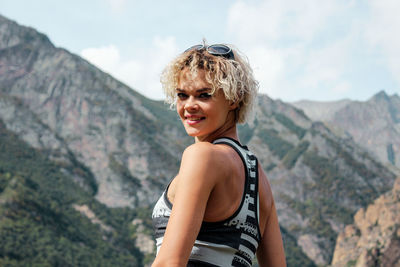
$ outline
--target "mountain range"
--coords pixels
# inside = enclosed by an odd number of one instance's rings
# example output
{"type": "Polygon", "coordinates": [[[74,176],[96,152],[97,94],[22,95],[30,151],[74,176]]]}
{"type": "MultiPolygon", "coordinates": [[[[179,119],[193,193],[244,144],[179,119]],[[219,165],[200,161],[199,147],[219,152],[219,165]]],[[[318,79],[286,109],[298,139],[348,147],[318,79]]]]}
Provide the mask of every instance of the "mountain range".
{"type": "Polygon", "coordinates": [[[388,95],[385,91],[381,91],[376,94],[366,101],[357,101],[345,100],[328,102],[306,101],[291,103],[305,112],[307,116],[314,120],[322,121],[332,128],[341,130],[345,134],[353,138],[355,142],[367,149],[371,154],[380,159],[383,163],[393,165],[400,169],[400,98],[398,94],[388,95]]]}
{"type": "MultiPolygon", "coordinates": [[[[22,26],[4,17],[0,16],[0,193],[0,232],[3,239],[0,246],[0,264],[14,265],[31,263],[53,266],[95,265],[104,266],[141,266],[150,264],[154,256],[154,245],[150,221],[151,207],[172,177],[177,173],[181,153],[193,140],[186,135],[174,111],[162,102],[148,99],[76,55],[54,46],[46,36],[31,28],[22,26]]],[[[333,124],[333,120],[317,121],[307,112],[294,105],[260,95],[257,100],[253,119],[238,128],[241,142],[247,144],[259,158],[271,182],[285,244],[288,266],[313,266],[331,264],[338,234],[355,221],[353,217],[359,209],[366,208],[378,197],[391,189],[397,174],[398,146],[392,141],[393,156],[389,160],[389,166],[369,148],[361,145],[350,129],[333,124]]],[[[352,101],[347,101],[331,109],[338,115],[352,101]]],[[[397,124],[397,100],[393,100],[391,117],[397,124]]],[[[386,102],[377,101],[376,108],[387,109],[386,102]]]]}

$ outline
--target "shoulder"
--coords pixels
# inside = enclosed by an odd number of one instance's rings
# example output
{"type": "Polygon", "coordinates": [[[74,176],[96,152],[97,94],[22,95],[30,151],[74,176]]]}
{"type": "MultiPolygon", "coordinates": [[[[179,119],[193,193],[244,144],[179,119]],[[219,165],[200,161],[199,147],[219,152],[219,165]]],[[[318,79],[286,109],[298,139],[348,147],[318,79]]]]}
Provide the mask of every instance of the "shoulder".
{"type": "Polygon", "coordinates": [[[215,152],[215,145],[211,143],[207,142],[197,142],[187,147],[184,151],[184,152],[183,156],[188,155],[193,155],[198,153],[205,154],[210,154],[210,155],[215,152]]]}
{"type": "Polygon", "coordinates": [[[208,175],[222,175],[229,170],[230,163],[229,162],[229,151],[223,146],[217,145],[207,142],[198,142],[191,145],[185,149],[182,156],[181,169],[189,168],[193,171],[207,172],[208,175]]]}
{"type": "Polygon", "coordinates": [[[228,151],[221,146],[207,142],[199,142],[191,145],[186,148],[183,154],[182,158],[185,159],[194,159],[199,162],[204,161],[212,161],[217,160],[217,161],[224,158],[228,156],[227,152],[228,151]]]}

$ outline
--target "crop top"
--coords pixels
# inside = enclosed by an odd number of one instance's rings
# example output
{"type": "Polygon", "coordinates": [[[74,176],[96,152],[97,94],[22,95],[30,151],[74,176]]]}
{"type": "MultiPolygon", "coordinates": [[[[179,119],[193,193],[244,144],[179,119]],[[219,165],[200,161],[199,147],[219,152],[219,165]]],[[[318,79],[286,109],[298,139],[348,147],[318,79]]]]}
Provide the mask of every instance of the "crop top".
{"type": "MultiPolygon", "coordinates": [[[[230,138],[224,137],[218,139],[213,142],[215,144],[225,144],[231,146],[240,156],[245,167],[245,186],[241,202],[238,208],[229,218],[216,222],[207,222],[203,221],[198,235],[194,243],[189,259],[188,266],[231,266],[250,267],[261,238],[259,226],[259,206],[258,183],[258,165],[256,157],[250,152],[246,146],[242,146],[239,142],[230,138]]],[[[161,246],[172,208],[172,203],[168,200],[167,195],[168,187],[167,187],[156,204],[153,210],[152,217],[158,253],[161,246]]]]}

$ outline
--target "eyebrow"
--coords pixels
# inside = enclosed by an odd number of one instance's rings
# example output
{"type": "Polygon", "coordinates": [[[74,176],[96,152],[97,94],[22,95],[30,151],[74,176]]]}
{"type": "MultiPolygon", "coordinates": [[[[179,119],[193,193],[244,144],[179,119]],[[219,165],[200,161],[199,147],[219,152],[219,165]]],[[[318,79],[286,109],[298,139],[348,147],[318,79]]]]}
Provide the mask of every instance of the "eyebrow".
{"type": "MultiPolygon", "coordinates": [[[[213,90],[210,88],[202,88],[195,91],[198,93],[205,92],[213,90]]],[[[176,88],[176,91],[181,92],[185,92],[186,90],[178,88],[176,88]]]]}

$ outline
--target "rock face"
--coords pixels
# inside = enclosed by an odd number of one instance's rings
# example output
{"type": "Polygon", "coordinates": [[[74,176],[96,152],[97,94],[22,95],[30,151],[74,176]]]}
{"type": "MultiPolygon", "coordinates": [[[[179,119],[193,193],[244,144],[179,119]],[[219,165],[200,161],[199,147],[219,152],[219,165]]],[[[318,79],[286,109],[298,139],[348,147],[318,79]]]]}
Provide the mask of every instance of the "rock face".
{"type": "Polygon", "coordinates": [[[306,114],[312,119],[324,121],[329,125],[343,130],[350,134],[358,144],[365,147],[385,164],[391,164],[400,168],[400,97],[396,94],[389,96],[383,90],[365,102],[347,100],[327,103],[310,101],[306,101],[293,103],[296,107],[303,109],[306,114]],[[320,112],[316,112],[316,106],[320,112]]]}
{"type": "Polygon", "coordinates": [[[332,266],[347,266],[352,265],[361,267],[378,266],[400,266],[400,177],[395,182],[393,189],[389,192],[376,199],[373,204],[359,210],[354,217],[354,224],[346,226],[345,230],[339,234],[332,262],[332,266]]]}
{"type": "MultiPolygon", "coordinates": [[[[186,136],[174,112],[170,112],[163,103],[147,99],[79,57],[52,45],[48,38],[33,29],[21,26],[0,16],[0,119],[6,128],[31,146],[43,152],[48,158],[57,163],[63,173],[108,207],[125,207],[134,208],[145,214],[158,197],[170,179],[177,173],[180,156],[183,150],[192,140],[186,136]]],[[[392,187],[395,174],[372,157],[349,138],[340,137],[322,123],[312,121],[300,109],[262,95],[257,99],[255,116],[249,123],[240,127],[239,132],[242,143],[247,144],[257,156],[271,181],[281,226],[285,236],[289,266],[296,266],[300,261],[304,267],[330,263],[337,235],[346,225],[351,223],[354,213],[371,202],[392,187]]],[[[133,227],[136,231],[136,242],[144,254],[152,253],[149,227],[141,227],[145,221],[144,216],[133,227]]],[[[79,202],[76,207],[95,224],[104,219],[82,208],[84,204],[79,202]]]]}
{"type": "Polygon", "coordinates": [[[127,206],[136,206],[140,203],[152,203],[159,194],[161,189],[160,184],[164,184],[175,175],[179,157],[184,145],[188,140],[183,134],[182,129],[176,126],[176,116],[160,103],[145,98],[77,56],[53,46],[47,37],[30,28],[20,26],[0,16],[0,117],[9,129],[15,132],[35,148],[45,150],[55,159],[66,165],[65,171],[84,185],[94,190],[97,198],[106,205],[114,207],[127,206]],[[89,182],[77,173],[71,173],[71,167],[76,163],[83,165],[91,172],[94,181],[89,182]]]}
{"type": "Polygon", "coordinates": [[[281,226],[288,230],[297,240],[297,244],[302,250],[314,263],[323,265],[330,263],[337,235],[345,225],[351,223],[354,214],[360,207],[365,207],[381,194],[391,188],[395,175],[369,155],[349,138],[344,139],[336,135],[321,122],[312,122],[301,110],[280,101],[273,100],[266,96],[259,96],[255,119],[247,125],[248,129],[242,132],[242,136],[248,136],[248,144],[258,157],[264,167],[271,182],[277,205],[278,214],[281,226]]]}
{"type": "Polygon", "coordinates": [[[332,119],[335,113],[343,108],[347,105],[353,101],[346,99],[337,101],[328,101],[320,102],[307,100],[303,100],[292,103],[296,107],[302,109],[306,113],[308,117],[312,118],[313,120],[322,121],[327,121],[332,119]]]}

